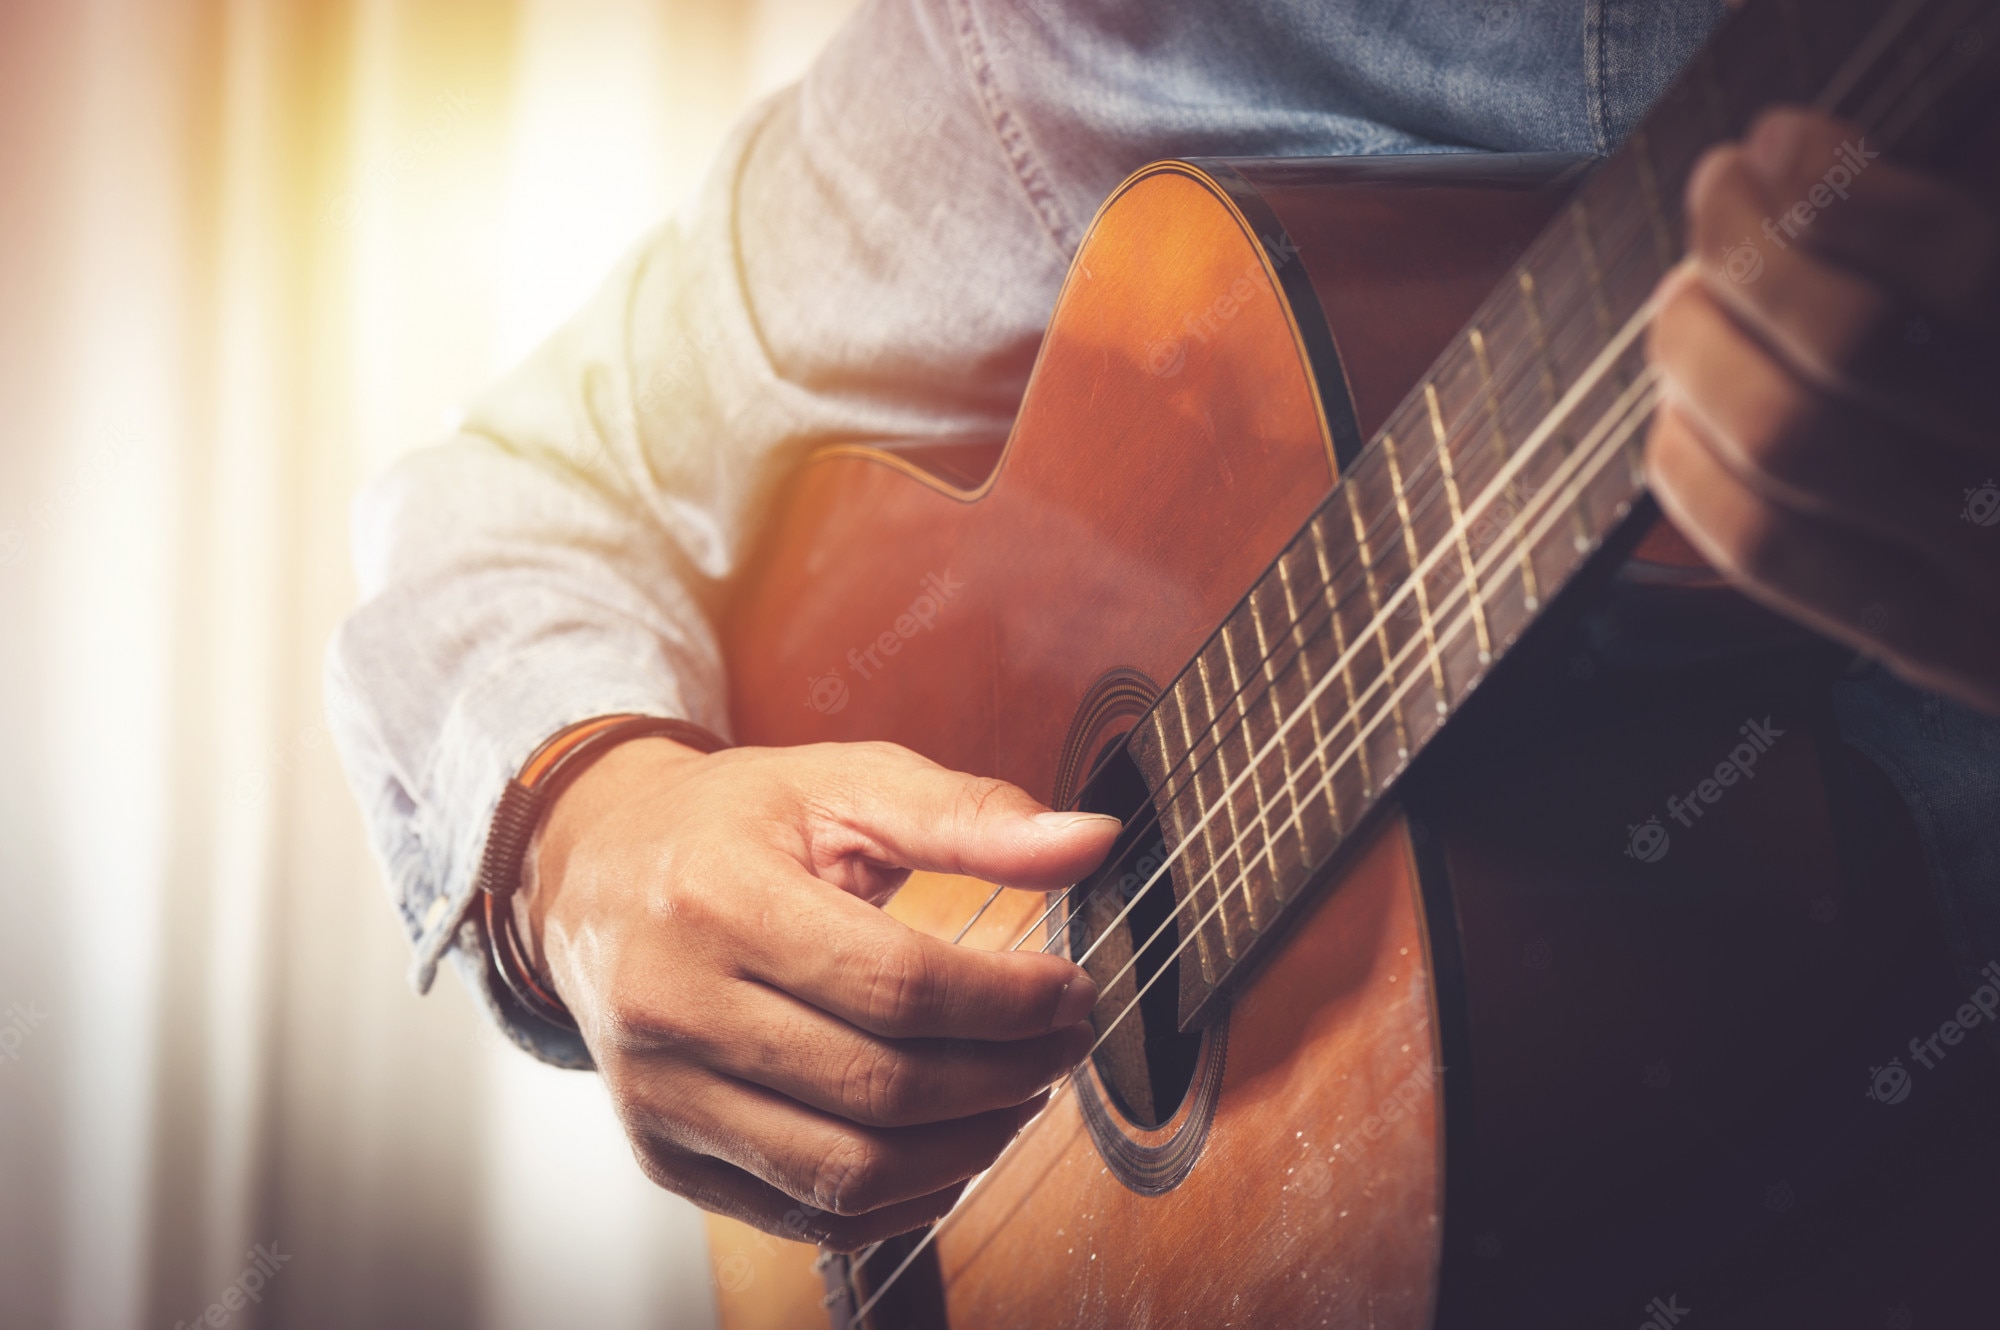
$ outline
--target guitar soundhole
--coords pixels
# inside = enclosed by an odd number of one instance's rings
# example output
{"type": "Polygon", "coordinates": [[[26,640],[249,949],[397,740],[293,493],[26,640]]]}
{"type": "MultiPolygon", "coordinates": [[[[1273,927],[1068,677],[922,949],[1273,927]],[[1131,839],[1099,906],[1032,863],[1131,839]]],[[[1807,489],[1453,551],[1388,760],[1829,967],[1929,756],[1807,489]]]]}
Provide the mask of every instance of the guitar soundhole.
{"type": "Polygon", "coordinates": [[[1076,808],[1119,816],[1127,826],[1105,863],[1080,889],[1066,921],[1068,955],[1085,958],[1084,967],[1098,984],[1100,997],[1092,1018],[1101,1042],[1092,1059],[1099,1079],[1118,1111],[1136,1127],[1152,1131],[1173,1119],[1194,1082],[1202,1045],[1201,1035],[1181,1032],[1178,1023],[1179,987],[1176,952],[1182,935],[1171,919],[1176,898],[1162,868],[1167,851],[1146,784],[1119,736],[1092,763],[1093,777],[1077,797],[1076,808]]]}

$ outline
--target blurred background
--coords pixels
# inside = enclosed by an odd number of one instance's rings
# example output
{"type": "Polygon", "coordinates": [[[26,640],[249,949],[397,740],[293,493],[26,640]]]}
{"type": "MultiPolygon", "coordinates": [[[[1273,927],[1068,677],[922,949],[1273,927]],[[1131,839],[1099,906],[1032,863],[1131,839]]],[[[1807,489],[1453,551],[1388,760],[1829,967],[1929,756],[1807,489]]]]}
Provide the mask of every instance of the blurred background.
{"type": "Polygon", "coordinates": [[[355,488],[400,453],[441,436],[461,404],[555,327],[642,232],[690,196],[724,130],[749,101],[796,76],[852,5],[849,0],[0,0],[0,1326],[105,1327],[191,1325],[253,1266],[269,1273],[229,1327],[703,1327],[713,1323],[711,1272],[695,1213],[639,1176],[595,1077],[541,1067],[485,1029],[450,974],[421,1001],[405,987],[406,950],[327,741],[318,682],[324,642],[353,597],[345,524],[355,488]]]}

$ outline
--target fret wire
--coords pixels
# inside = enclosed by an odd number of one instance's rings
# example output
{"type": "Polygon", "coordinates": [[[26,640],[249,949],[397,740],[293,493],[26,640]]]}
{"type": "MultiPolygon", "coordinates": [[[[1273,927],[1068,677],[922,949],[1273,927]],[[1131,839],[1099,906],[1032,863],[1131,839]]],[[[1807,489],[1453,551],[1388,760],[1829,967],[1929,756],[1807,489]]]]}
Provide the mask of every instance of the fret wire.
{"type": "MultiPolygon", "coordinates": [[[[1352,664],[1354,653],[1348,643],[1344,623],[1341,618],[1323,532],[1316,519],[1307,525],[1311,533],[1333,630],[1337,654],[1336,661],[1342,675],[1349,700],[1350,712],[1358,705],[1352,664]]],[[[1376,787],[1365,752],[1360,763],[1363,778],[1364,798],[1371,798],[1376,787]]],[[[1371,578],[1369,597],[1372,605],[1375,599],[1371,578]]]]}
{"type": "MultiPolygon", "coordinates": [[[[1216,732],[1220,714],[1215,704],[1211,678],[1205,651],[1195,658],[1196,676],[1200,684],[1205,714],[1213,719],[1203,730],[1209,739],[1216,768],[1225,782],[1231,780],[1226,749],[1227,736],[1216,732]]],[[[1241,831],[1236,825],[1233,806],[1226,806],[1231,827],[1232,839],[1240,839],[1241,831]]],[[[1198,810],[1208,803],[1198,781],[1193,787],[1198,810]]],[[[1183,700],[1183,715],[1185,726],[1186,708],[1183,700]]]]}
{"type": "Polygon", "coordinates": [[[1580,196],[1567,210],[1570,215],[1600,334],[1608,334],[1611,324],[1611,316],[1591,235],[1591,222],[1584,197],[1580,196]]]}
{"type": "MultiPolygon", "coordinates": [[[[1387,623],[1374,573],[1374,560],[1361,519],[1353,487],[1348,485],[1341,488],[1346,492],[1348,506],[1353,520],[1364,573],[1371,618],[1381,656],[1381,669],[1387,673],[1391,654],[1387,634],[1387,623]]],[[[1408,730],[1399,708],[1396,718],[1396,732],[1400,754],[1406,758],[1409,751],[1408,730]]]]}
{"type": "MultiPolygon", "coordinates": [[[[1485,389],[1495,445],[1503,465],[1512,455],[1483,330],[1476,326],[1471,329],[1470,340],[1476,363],[1485,389]]],[[[1530,552],[1524,548],[1520,552],[1519,563],[1525,606],[1531,613],[1540,603],[1539,586],[1530,552]]],[[[1508,502],[1515,512],[1521,511],[1525,502],[1517,482],[1510,479],[1507,485],[1508,502]]],[[[1531,301],[1531,278],[1523,271],[1523,298],[1531,301]]],[[[1455,509],[1458,501],[1454,496],[1455,509]]]]}
{"type": "MultiPolygon", "coordinates": [[[[1277,566],[1296,645],[1295,659],[1299,662],[1301,680],[1306,682],[1310,664],[1306,649],[1307,641],[1300,623],[1300,613],[1287,559],[1281,555],[1277,566]]],[[[1336,836],[1345,835],[1336,789],[1328,783],[1329,814],[1336,836]]],[[[1318,706],[1313,706],[1307,709],[1316,753],[1323,744],[1324,738],[1318,706]]],[[[1282,708],[1276,696],[1274,679],[1271,689],[1274,713],[1278,715],[1281,729],[1283,724],[1282,708]]],[[[1287,768],[1289,781],[1290,760],[1288,755],[1287,768]]],[[[1349,689],[1351,694],[1352,687],[1350,674],[1349,689]]]]}
{"type": "MultiPolygon", "coordinates": [[[[1397,447],[1393,435],[1384,432],[1379,442],[1389,470],[1395,501],[1400,518],[1406,553],[1411,566],[1410,583],[1414,588],[1421,626],[1427,644],[1431,671],[1437,694],[1436,705],[1441,712],[1447,708],[1449,695],[1437,649],[1437,643],[1423,574],[1424,552],[1419,548],[1408,502],[1403,486],[1397,447]]],[[[1408,745],[1405,741],[1403,756],[1409,757],[1408,745]]]]}
{"type": "MultiPolygon", "coordinates": [[[[1261,810],[1263,804],[1263,779],[1260,765],[1250,760],[1253,734],[1250,723],[1251,714],[1244,702],[1245,694],[1240,668],[1234,656],[1231,625],[1226,619],[1221,630],[1224,658],[1229,668],[1233,694],[1232,704],[1241,716],[1235,727],[1243,747],[1245,760],[1249,765],[1253,798],[1261,810]]],[[[1272,879],[1274,899],[1281,870],[1276,857],[1274,841],[1269,833],[1268,818],[1260,815],[1260,820],[1264,822],[1264,851],[1261,857],[1267,861],[1272,879]]],[[[1250,890],[1248,864],[1246,859],[1243,889],[1247,908],[1254,927],[1262,928],[1255,900],[1250,890]]],[[[1254,591],[1253,587],[1251,607],[1254,621],[1254,591]]]]}
{"type": "MultiPolygon", "coordinates": [[[[1534,326],[1534,343],[1542,359],[1542,379],[1551,407],[1562,398],[1562,382],[1556,378],[1556,361],[1548,345],[1548,330],[1542,326],[1542,305],[1534,289],[1534,274],[1523,267],[1520,276],[1520,289],[1528,307],[1528,322],[1534,326]]],[[[1570,506],[1570,518],[1576,527],[1576,543],[1583,544],[1590,542],[1590,525],[1579,502],[1570,506]]],[[[1570,454],[1570,432],[1563,430],[1556,437],[1564,455],[1570,454]]],[[[1530,563],[1534,556],[1530,551],[1530,563]]]]}
{"type": "MultiPolygon", "coordinates": [[[[1250,600],[1252,622],[1257,640],[1258,656],[1265,679],[1264,697],[1269,701],[1275,735],[1283,729],[1284,709],[1278,686],[1279,669],[1274,665],[1273,652],[1256,599],[1257,591],[1253,590],[1250,600]]],[[[1280,741],[1278,749],[1283,769],[1283,788],[1290,799],[1295,815],[1299,815],[1299,850],[1302,863],[1310,866],[1312,856],[1297,795],[1297,780],[1290,743],[1280,741]]],[[[1274,893],[1283,899],[1282,879],[1273,853],[1272,862],[1274,893]]],[[[1284,584],[1288,608],[1291,600],[1289,586],[1282,571],[1283,560],[1280,556],[1280,583],[1284,584]]],[[[1307,663],[1301,652],[1296,659],[1302,680],[1307,663]]],[[[1275,846],[1276,838],[1269,835],[1267,827],[1267,844],[1275,846]]]]}
{"type": "MultiPolygon", "coordinates": [[[[1195,742],[1189,720],[1184,690],[1177,687],[1173,691],[1176,699],[1185,749],[1189,755],[1190,779],[1184,791],[1193,797],[1196,828],[1201,834],[1208,867],[1217,863],[1211,826],[1212,813],[1202,816],[1204,800],[1200,787],[1200,776],[1206,763],[1196,761],[1194,754],[1195,742]]],[[[1199,891],[1199,880],[1191,873],[1188,892],[1192,896],[1199,891]]],[[[1229,953],[1226,922],[1222,926],[1222,946],[1225,956],[1229,953]]],[[[1205,978],[1210,965],[1210,955],[1204,954],[1205,978]]],[[[1216,961],[1213,971],[1220,973],[1222,966],[1216,961]]]]}
{"type": "MultiPolygon", "coordinates": [[[[1463,574],[1473,610],[1479,661],[1483,666],[1492,660],[1492,641],[1481,592],[1474,572],[1469,530],[1465,521],[1451,453],[1434,384],[1426,383],[1425,387],[1452,524],[1458,546],[1463,574]]],[[[1442,700],[1442,682],[1440,678],[1440,691],[1442,700]]]]}

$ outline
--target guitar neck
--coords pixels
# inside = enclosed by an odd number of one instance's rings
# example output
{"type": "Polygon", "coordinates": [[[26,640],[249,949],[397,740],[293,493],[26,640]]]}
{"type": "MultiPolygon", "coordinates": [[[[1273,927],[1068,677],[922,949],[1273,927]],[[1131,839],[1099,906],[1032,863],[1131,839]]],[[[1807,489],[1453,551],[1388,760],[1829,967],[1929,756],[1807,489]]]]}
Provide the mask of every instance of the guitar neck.
{"type": "MultiPolygon", "coordinates": [[[[1740,136],[1760,108],[1782,102],[1817,104],[1857,125],[1856,137],[1828,171],[1861,172],[1877,151],[1928,156],[1967,100],[1991,86],[1990,57],[2000,42],[1992,0],[1902,0],[1897,4],[1758,0],[1734,16],[1688,67],[1622,147],[1597,170],[1394,412],[1313,516],[1138,725],[1129,744],[1179,855],[1175,886],[1182,917],[1200,922],[1180,972],[1182,1024],[1199,1025],[1312,884],[1319,880],[1492,668],[1617,536],[1644,496],[1642,446],[1659,390],[1642,347],[1658,283],[1685,250],[1679,201],[1697,157],[1709,145],[1740,136]]],[[[1750,236],[1717,258],[1733,280],[1756,280],[1769,234],[1750,236]]]]}

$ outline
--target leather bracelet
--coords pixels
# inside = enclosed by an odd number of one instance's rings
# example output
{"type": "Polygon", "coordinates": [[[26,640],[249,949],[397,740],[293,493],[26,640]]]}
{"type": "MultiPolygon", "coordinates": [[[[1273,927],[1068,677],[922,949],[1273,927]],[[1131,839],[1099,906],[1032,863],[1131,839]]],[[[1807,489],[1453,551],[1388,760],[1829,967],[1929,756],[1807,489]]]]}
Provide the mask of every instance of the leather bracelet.
{"type": "Polygon", "coordinates": [[[537,980],[514,923],[512,897],[518,891],[527,849],[546,812],[558,796],[595,761],[620,744],[640,738],[665,737],[707,754],[731,746],[713,733],[688,721],[635,715],[612,715],[585,721],[558,732],[537,749],[503,791],[490,824],[477,881],[482,900],[489,958],[504,985],[528,1015],[557,1030],[576,1034],[580,1028],[564,1003],[537,980]]]}

